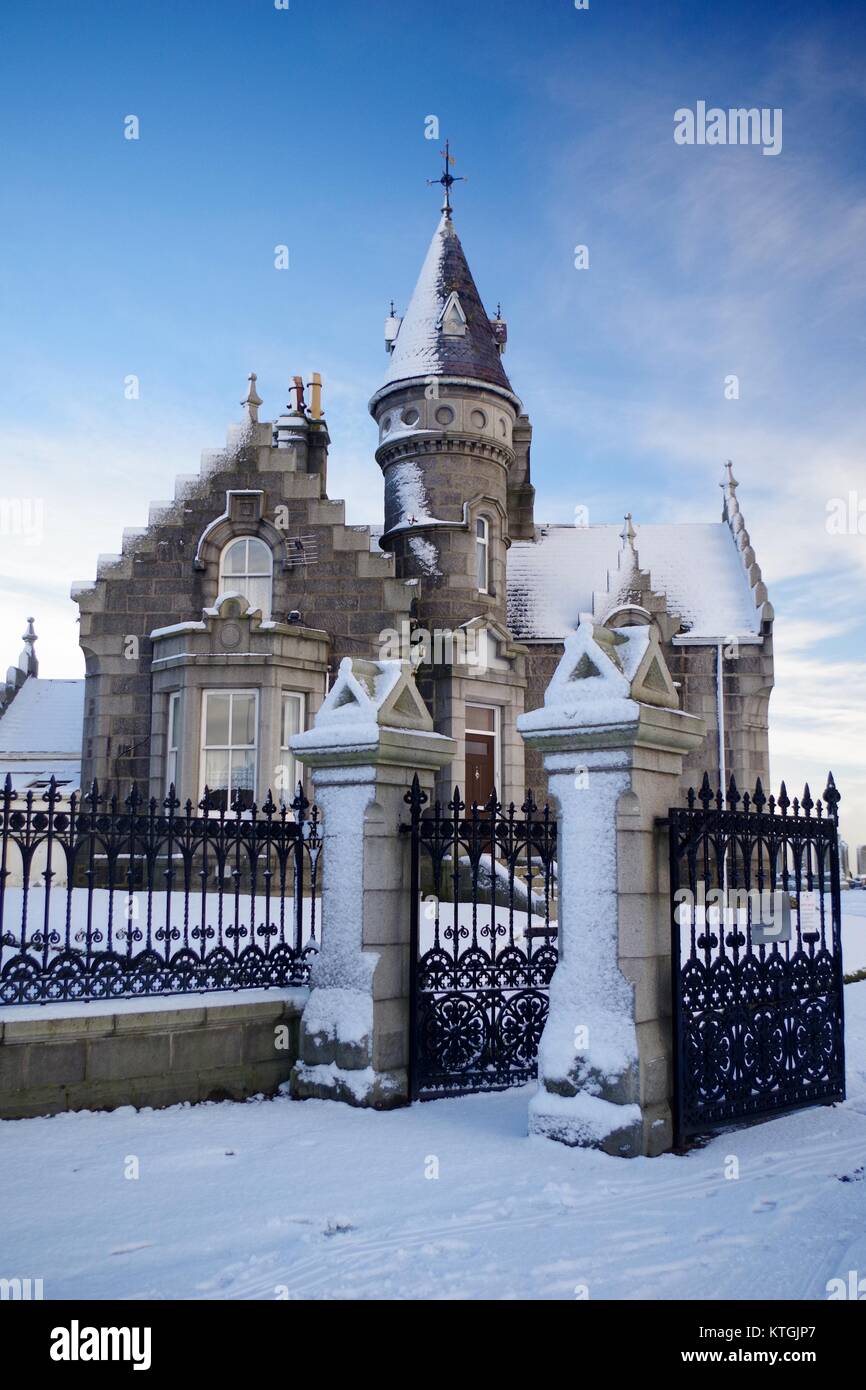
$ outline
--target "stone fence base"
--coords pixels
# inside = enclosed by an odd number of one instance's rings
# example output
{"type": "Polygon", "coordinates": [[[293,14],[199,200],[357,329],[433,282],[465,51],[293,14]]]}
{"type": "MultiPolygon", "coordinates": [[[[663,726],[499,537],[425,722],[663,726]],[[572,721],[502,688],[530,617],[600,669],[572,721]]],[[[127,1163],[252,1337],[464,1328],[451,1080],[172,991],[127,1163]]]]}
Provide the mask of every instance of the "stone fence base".
{"type": "Polygon", "coordinates": [[[6,1008],[0,1011],[0,1119],[14,1119],[88,1109],[111,1109],[124,1105],[159,1108],[186,1101],[242,1099],[258,1093],[272,1094],[288,1079],[298,1055],[299,1022],[308,993],[305,989],[286,991],[250,991],[245,995],[226,993],[144,1000],[6,1008]]]}

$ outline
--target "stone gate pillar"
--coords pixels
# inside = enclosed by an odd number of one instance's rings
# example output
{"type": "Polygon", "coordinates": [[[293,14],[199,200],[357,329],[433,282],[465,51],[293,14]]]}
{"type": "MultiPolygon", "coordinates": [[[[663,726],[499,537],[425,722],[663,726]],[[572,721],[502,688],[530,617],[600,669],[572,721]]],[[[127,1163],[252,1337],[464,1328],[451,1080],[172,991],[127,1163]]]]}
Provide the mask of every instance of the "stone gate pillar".
{"type": "Polygon", "coordinates": [[[667,857],[656,823],[677,802],[684,755],[704,741],[705,722],[682,711],[654,629],[646,625],[608,630],[585,621],[569,639],[541,707],[520,717],[517,725],[527,743],[541,750],[558,817],[559,960],[551,984],[549,1014],[539,1048],[539,1089],[530,1106],[530,1131],[573,1145],[597,1147],[624,1156],[659,1153],[672,1145],[671,1099],[670,950],[667,857]]]}
{"type": "Polygon", "coordinates": [[[311,973],[311,993],[301,1020],[300,1057],[292,1073],[292,1094],[299,1098],[320,1097],[380,1108],[403,1104],[408,1098],[410,951],[409,841],[398,829],[409,818],[404,796],[416,772],[423,789],[431,792],[435,773],[455,756],[455,741],[433,732],[432,719],[417,690],[408,663],[346,659],[311,728],[291,740],[292,750],[312,772],[315,799],[322,813],[323,867],[321,947],[311,973]]]}

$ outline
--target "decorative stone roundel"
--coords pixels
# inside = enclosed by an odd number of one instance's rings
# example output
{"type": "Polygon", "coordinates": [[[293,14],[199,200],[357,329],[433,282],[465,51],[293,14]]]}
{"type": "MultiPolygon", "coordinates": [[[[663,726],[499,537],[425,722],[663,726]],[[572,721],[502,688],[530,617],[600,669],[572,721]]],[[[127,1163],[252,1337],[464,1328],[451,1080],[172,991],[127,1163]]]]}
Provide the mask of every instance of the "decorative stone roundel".
{"type": "Polygon", "coordinates": [[[439,424],[444,425],[450,424],[454,419],[454,411],[448,406],[440,406],[436,411],[436,419],[439,424]]]}
{"type": "Polygon", "coordinates": [[[406,425],[411,426],[415,425],[419,419],[419,412],[414,408],[408,408],[403,415],[403,420],[406,425]]]}
{"type": "Polygon", "coordinates": [[[475,409],[471,413],[471,422],[477,429],[484,429],[487,424],[487,418],[483,411],[475,409]]]}
{"type": "Polygon", "coordinates": [[[237,623],[231,622],[226,622],[221,625],[219,636],[221,644],[224,648],[230,650],[235,648],[240,644],[241,636],[241,630],[237,623]]]}

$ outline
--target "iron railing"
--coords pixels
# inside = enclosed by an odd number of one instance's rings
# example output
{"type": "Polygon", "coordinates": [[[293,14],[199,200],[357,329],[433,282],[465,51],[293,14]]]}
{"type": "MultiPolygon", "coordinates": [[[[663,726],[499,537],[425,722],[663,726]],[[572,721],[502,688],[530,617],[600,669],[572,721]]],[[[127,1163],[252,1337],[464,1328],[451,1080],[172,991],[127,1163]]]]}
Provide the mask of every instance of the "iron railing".
{"type": "Polygon", "coordinates": [[[447,807],[429,802],[416,777],[405,798],[412,816],[402,830],[411,836],[411,905],[410,1090],[414,1099],[519,1085],[536,1075],[538,1046],[548,1011],[548,989],[557,960],[557,929],[555,899],[557,826],[547,804],[540,811],[529,791],[521,807],[499,803],[494,792],[484,806],[463,803],[458,787],[447,807]]]}
{"type": "Polygon", "coordinates": [[[305,984],[316,945],[322,836],[319,815],[299,787],[291,805],[275,804],[270,793],[259,808],[234,801],[229,812],[206,788],[201,803],[180,805],[172,787],[164,801],[145,799],[134,786],[126,799],[101,796],[96,782],[86,796],[63,798],[53,779],[44,795],[17,796],[8,775],[0,799],[0,1004],[90,1000],[305,984]]]}
{"type": "Polygon", "coordinates": [[[689,790],[686,806],[669,811],[671,894],[675,1128],[679,1139],[726,1124],[844,1097],[843,983],[838,835],[838,793],[831,774],[823,801],[814,801],[807,785],[801,798],[790,799],[783,782],[779,797],[766,797],[759,779],[753,795],[740,794],[732,777],[726,796],[713,791],[705,774],[700,791],[689,790]]]}

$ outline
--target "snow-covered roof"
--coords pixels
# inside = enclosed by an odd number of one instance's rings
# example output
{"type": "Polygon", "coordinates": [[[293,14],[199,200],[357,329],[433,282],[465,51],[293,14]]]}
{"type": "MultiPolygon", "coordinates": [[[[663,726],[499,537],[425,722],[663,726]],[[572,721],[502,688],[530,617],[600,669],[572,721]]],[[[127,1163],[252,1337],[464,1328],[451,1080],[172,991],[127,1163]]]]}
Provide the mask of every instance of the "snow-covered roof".
{"type": "MultiPolygon", "coordinates": [[[[737,546],[726,522],[643,525],[636,528],[636,545],[641,570],[649,571],[653,590],[666,596],[668,611],[682,620],[690,640],[724,637],[744,637],[760,635],[760,617],[737,546]]],[[[621,527],[615,525],[571,526],[554,525],[541,529],[535,542],[514,542],[508,554],[508,624],[516,639],[545,638],[560,640],[577,627],[580,614],[598,611],[594,596],[604,594],[617,585],[621,527]]]]}
{"type": "Polygon", "coordinates": [[[56,757],[79,759],[81,752],[85,680],[43,679],[29,677],[0,718],[0,762],[20,761],[24,759],[46,765],[56,757]]]}
{"type": "Polygon", "coordinates": [[[31,790],[37,795],[46,789],[53,775],[60,793],[65,796],[80,789],[81,777],[81,758],[42,760],[21,760],[5,758],[0,752],[0,790],[5,784],[7,775],[11,777],[12,789],[21,797],[31,790]]]}
{"type": "Polygon", "coordinates": [[[467,377],[494,384],[510,392],[511,387],[502,365],[495,335],[483,306],[450,215],[443,214],[432,240],[409,305],[398,332],[383,385],[420,376],[441,375],[467,377]]]}

